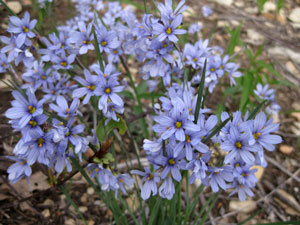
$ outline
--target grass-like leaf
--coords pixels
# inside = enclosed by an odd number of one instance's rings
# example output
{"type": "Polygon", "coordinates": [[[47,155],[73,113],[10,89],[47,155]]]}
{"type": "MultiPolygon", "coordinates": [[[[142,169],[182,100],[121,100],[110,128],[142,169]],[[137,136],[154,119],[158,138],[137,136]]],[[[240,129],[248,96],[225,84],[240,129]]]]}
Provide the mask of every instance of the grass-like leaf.
{"type": "Polygon", "coordinates": [[[249,221],[253,218],[261,213],[264,209],[262,207],[261,209],[255,212],[250,216],[244,220],[237,224],[238,225],[242,225],[249,221]]]}
{"type": "Polygon", "coordinates": [[[84,218],[82,214],[79,210],[77,206],[74,202],[69,194],[69,192],[66,188],[62,186],[61,189],[61,190],[66,197],[66,198],[68,201],[74,208],[85,224],[88,225],[88,224],[85,218],[84,218]]]}
{"type": "Polygon", "coordinates": [[[299,225],[300,223],[300,221],[287,221],[283,222],[275,222],[269,223],[255,224],[258,225],[299,225]]]}
{"type": "Polygon", "coordinates": [[[155,224],[155,221],[158,217],[160,207],[162,199],[163,198],[158,197],[158,198],[152,210],[151,209],[151,213],[149,221],[149,225],[151,225],[155,224]]]}
{"type": "Polygon", "coordinates": [[[205,78],[207,62],[207,59],[206,59],[204,64],[204,68],[203,69],[200,83],[199,87],[197,100],[195,112],[195,118],[194,123],[196,124],[198,120],[201,106],[202,97],[204,88],[205,78]]]}
{"type": "Polygon", "coordinates": [[[239,38],[241,27],[240,25],[232,31],[231,34],[232,35],[227,48],[226,52],[230,55],[232,55],[234,53],[234,49],[236,45],[237,45],[239,41],[239,38]]]}
{"type": "Polygon", "coordinates": [[[257,113],[262,107],[267,101],[268,103],[268,100],[265,100],[259,104],[250,114],[251,115],[249,115],[247,120],[250,120],[254,118],[257,113]]]}
{"type": "Polygon", "coordinates": [[[212,209],[214,206],[217,200],[220,193],[221,192],[219,192],[215,194],[211,203],[206,211],[206,212],[203,217],[199,224],[199,225],[203,225],[212,209]]]}
{"type": "Polygon", "coordinates": [[[253,74],[249,71],[244,75],[242,85],[243,86],[242,95],[240,103],[240,109],[244,114],[247,105],[249,101],[249,98],[253,91],[253,74]]]}
{"type": "Polygon", "coordinates": [[[227,118],[227,119],[220,124],[221,125],[216,126],[210,135],[206,137],[203,141],[203,143],[206,143],[216,134],[231,120],[231,118],[227,118]]]}
{"type": "Polygon", "coordinates": [[[3,0],[0,0],[0,2],[6,9],[7,10],[8,10],[11,15],[16,16],[17,16],[8,6],[3,0]]]}
{"type": "Polygon", "coordinates": [[[104,72],[104,67],[102,55],[100,51],[98,39],[96,34],[95,30],[93,31],[95,43],[96,44],[95,48],[96,46],[96,51],[100,67],[102,72],[104,72]]]}

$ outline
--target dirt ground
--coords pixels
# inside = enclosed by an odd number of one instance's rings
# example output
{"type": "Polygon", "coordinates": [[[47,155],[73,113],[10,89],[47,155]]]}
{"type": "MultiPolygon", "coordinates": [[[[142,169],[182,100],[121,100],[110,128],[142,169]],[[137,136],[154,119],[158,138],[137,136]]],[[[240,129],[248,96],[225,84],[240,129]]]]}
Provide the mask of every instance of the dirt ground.
{"type": "MultiPolygon", "coordinates": [[[[290,16],[293,10],[300,6],[300,0],[285,0],[283,9],[277,14],[274,8],[275,0],[268,3],[263,12],[259,13],[255,0],[236,0],[232,1],[214,0],[187,0],[188,10],[193,14],[185,13],[185,22],[202,22],[203,26],[202,38],[207,38],[212,30],[211,45],[217,45],[226,48],[230,38],[225,26],[233,28],[242,23],[241,38],[251,50],[256,51],[260,45],[264,42],[264,50],[260,58],[273,64],[277,71],[281,73],[285,79],[295,84],[295,87],[283,86],[276,85],[276,99],[282,110],[273,119],[281,124],[279,132],[284,141],[277,148],[275,152],[267,152],[268,167],[264,169],[259,168],[259,182],[254,191],[255,196],[245,202],[240,203],[236,197],[228,197],[227,193],[222,194],[205,224],[235,224],[247,218],[256,211],[256,216],[245,224],[253,224],[279,221],[300,220],[300,99],[300,22],[293,21],[290,16]],[[214,12],[210,17],[204,18],[201,13],[201,8],[204,4],[210,7],[214,12]]],[[[74,208],[68,205],[65,197],[59,190],[49,191],[50,186],[46,174],[45,168],[39,167],[34,168],[35,172],[30,183],[30,192],[25,181],[12,185],[7,182],[6,168],[11,164],[2,156],[11,154],[16,141],[16,136],[12,131],[3,113],[10,107],[9,101],[13,99],[9,90],[1,84],[0,92],[0,224],[83,224],[74,208]],[[34,198],[25,198],[34,194],[34,198]]],[[[104,205],[80,175],[76,175],[72,181],[73,188],[71,192],[71,196],[90,225],[97,224],[109,224],[112,214],[104,205]]],[[[61,22],[67,19],[63,9],[67,1],[58,1],[56,9],[58,16],[57,21],[61,22]]],[[[242,51],[237,59],[243,68],[250,64],[242,51]]],[[[0,24],[3,28],[2,23],[8,14],[0,6],[0,24]]],[[[31,8],[26,0],[21,1],[23,7],[22,12],[31,8]]],[[[201,195],[202,200],[207,199],[210,194],[210,189],[201,195]]],[[[134,200],[127,198],[130,207],[136,207],[134,200]]],[[[132,145],[131,141],[125,136],[125,141],[128,146],[132,145]]],[[[5,30],[0,28],[0,35],[5,34],[5,30]]],[[[214,96],[221,94],[220,90],[216,90],[214,96]]],[[[215,103],[208,106],[215,110],[215,103]]],[[[142,146],[141,139],[137,145],[142,146]]],[[[115,148],[119,148],[116,143],[115,148]]],[[[237,52],[241,49],[237,48],[237,52]]]]}

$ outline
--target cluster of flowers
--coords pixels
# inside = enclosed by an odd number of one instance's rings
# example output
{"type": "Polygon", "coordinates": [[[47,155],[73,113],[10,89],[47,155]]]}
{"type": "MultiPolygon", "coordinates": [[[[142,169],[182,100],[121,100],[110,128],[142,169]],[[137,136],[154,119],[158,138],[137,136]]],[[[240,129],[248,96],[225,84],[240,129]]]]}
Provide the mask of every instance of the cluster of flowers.
{"type": "MultiPolygon", "coordinates": [[[[210,47],[208,40],[199,40],[195,44],[186,43],[182,51],[177,43],[179,35],[185,34],[186,30],[181,27],[183,18],[182,13],[187,7],[184,0],[181,0],[174,10],[172,0],[156,4],[161,14],[159,19],[150,14],[145,14],[140,23],[136,17],[132,8],[128,6],[124,8],[117,2],[104,3],[98,0],[78,0],[74,2],[78,14],[64,25],[57,27],[58,33],[49,34],[49,38],[39,36],[34,29],[37,20],[30,21],[29,13],[25,13],[24,18],[10,17],[9,32],[11,37],[0,37],[5,46],[0,51],[0,72],[14,71],[14,66],[23,61],[26,70],[21,77],[25,83],[17,90],[13,91],[14,100],[10,109],[6,113],[15,131],[21,132],[22,136],[14,150],[15,157],[9,157],[17,162],[8,168],[9,178],[12,182],[31,175],[31,166],[36,162],[44,164],[60,173],[66,168],[68,172],[72,169],[69,157],[81,157],[90,144],[100,146],[95,131],[90,138],[84,134],[85,126],[77,121],[81,117],[80,108],[96,99],[99,104],[92,104],[95,109],[101,111],[107,122],[112,119],[118,121],[118,114],[124,113],[124,103],[119,94],[126,86],[126,82],[119,83],[120,74],[115,68],[128,56],[134,58],[141,64],[140,71],[151,92],[159,89],[162,84],[166,90],[165,97],[161,97],[162,107],[157,105],[154,119],[157,123],[152,129],[161,137],[154,141],[145,140],[143,145],[149,160],[155,171],[145,168],[145,172],[135,170],[130,173],[143,175],[142,198],[146,199],[157,193],[157,183],[162,180],[159,190],[160,196],[171,199],[174,193],[174,180],[178,182],[182,179],[180,170],[192,170],[191,183],[200,178],[206,186],[210,183],[214,191],[231,187],[239,192],[240,199],[245,199],[246,194],[252,195],[250,188],[254,186],[256,181],[251,168],[254,164],[266,166],[264,158],[264,148],[271,151],[282,138],[269,133],[278,130],[278,125],[274,124],[261,112],[254,120],[247,120],[247,115],[243,120],[240,112],[236,112],[232,121],[212,138],[213,142],[221,147],[215,149],[229,152],[224,161],[214,166],[212,151],[206,141],[218,121],[215,115],[207,117],[208,109],[201,109],[197,118],[195,110],[197,98],[193,86],[199,84],[206,60],[205,85],[211,93],[222,76],[228,76],[232,85],[236,84],[234,78],[243,75],[238,71],[239,65],[230,61],[230,57],[223,54],[223,50],[218,46],[210,47]],[[95,50],[95,42],[106,62],[89,65],[87,70],[77,57],[86,54],[91,50],[95,50]],[[192,77],[184,76],[184,70],[190,70],[192,77]],[[42,93],[41,101],[36,99],[36,93],[42,93]],[[95,11],[100,11],[103,16],[99,17],[95,11]],[[84,73],[77,72],[82,67],[84,73]]],[[[117,194],[119,189],[126,194],[124,185],[133,186],[133,179],[127,174],[117,174],[111,166],[102,162],[89,163],[89,169],[92,177],[97,177],[103,190],[113,190],[117,194]]],[[[192,25],[190,33],[200,30],[198,26],[192,25]]],[[[230,116],[226,113],[222,113],[222,122],[230,116]]]]}
{"type": "MultiPolygon", "coordinates": [[[[196,179],[200,179],[203,184],[207,186],[210,185],[214,192],[218,192],[220,188],[224,190],[231,188],[235,189],[232,194],[238,192],[239,200],[245,200],[247,195],[254,196],[251,190],[255,185],[257,180],[254,174],[257,170],[251,168],[255,165],[259,165],[265,167],[267,164],[264,158],[264,149],[271,151],[275,149],[274,145],[282,141],[281,136],[270,134],[278,130],[279,124],[272,123],[272,119],[267,120],[266,115],[262,112],[257,115],[254,119],[248,119],[248,112],[243,119],[240,111],[237,111],[225,126],[221,130],[211,137],[210,136],[218,122],[217,116],[213,115],[207,116],[209,109],[201,109],[198,119],[195,118],[195,112],[197,96],[194,89],[190,86],[183,91],[183,87],[171,87],[168,91],[168,97],[161,97],[162,106],[157,108],[157,115],[153,119],[158,123],[153,126],[153,130],[159,134],[160,138],[154,141],[144,140],[144,147],[149,161],[155,170],[152,172],[146,167],[145,172],[137,171],[131,173],[143,175],[142,196],[145,200],[151,196],[151,190],[154,196],[157,192],[157,182],[163,181],[159,189],[159,194],[161,197],[171,199],[175,192],[175,188],[174,181],[180,182],[182,178],[181,171],[188,170],[190,175],[189,182],[194,183],[196,179]],[[213,154],[220,155],[219,160],[215,161],[213,154]],[[209,147],[208,142],[210,138],[213,145],[209,147]],[[225,155],[223,152],[229,152],[225,155]]],[[[222,123],[229,118],[228,113],[224,112],[220,115],[222,123]]]]}

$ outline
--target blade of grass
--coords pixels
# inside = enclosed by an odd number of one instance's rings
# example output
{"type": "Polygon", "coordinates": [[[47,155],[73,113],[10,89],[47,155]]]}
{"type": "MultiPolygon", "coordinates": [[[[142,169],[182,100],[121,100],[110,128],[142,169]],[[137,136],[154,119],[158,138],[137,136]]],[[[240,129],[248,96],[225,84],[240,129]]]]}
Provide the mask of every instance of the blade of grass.
{"type": "Polygon", "coordinates": [[[69,194],[69,192],[66,188],[62,186],[61,189],[61,190],[66,197],[68,201],[74,208],[85,224],[88,225],[87,221],[86,220],[83,216],[81,212],[79,210],[77,206],[74,202],[69,194]]]}
{"type": "Polygon", "coordinates": [[[253,218],[261,213],[264,209],[262,207],[261,209],[255,212],[250,216],[244,220],[237,224],[238,225],[242,225],[249,221],[253,218]]]}
{"type": "Polygon", "coordinates": [[[203,225],[207,218],[212,209],[216,202],[220,193],[219,191],[215,196],[206,212],[203,217],[199,224],[199,225],[203,225]]]}
{"type": "Polygon", "coordinates": [[[227,124],[230,119],[231,121],[231,118],[227,118],[226,120],[221,123],[221,124],[216,127],[215,128],[210,135],[203,140],[203,143],[207,143],[207,141],[208,141],[217,133],[227,124]]]}
{"type": "Polygon", "coordinates": [[[283,222],[276,222],[270,223],[256,224],[257,225],[299,225],[300,223],[300,221],[287,221],[283,222]]]}
{"type": "Polygon", "coordinates": [[[259,104],[251,113],[248,117],[247,121],[248,120],[250,120],[254,118],[257,113],[262,107],[267,101],[268,103],[268,100],[265,100],[259,104]]]}
{"type": "Polygon", "coordinates": [[[132,210],[131,209],[128,205],[126,201],[121,197],[123,196],[120,196],[119,199],[121,203],[128,211],[131,217],[136,225],[139,225],[139,223],[134,215],[132,210]]]}
{"type": "Polygon", "coordinates": [[[244,75],[243,80],[242,87],[243,87],[241,100],[240,103],[240,107],[239,107],[242,112],[243,113],[244,113],[248,102],[249,102],[249,98],[253,90],[253,78],[254,80],[253,74],[249,71],[244,75]]]}
{"type": "Polygon", "coordinates": [[[231,33],[231,38],[228,45],[226,52],[230,55],[232,55],[234,53],[234,49],[237,44],[238,44],[239,38],[241,27],[241,25],[238,26],[238,27],[234,29],[231,33]]]}
{"type": "Polygon", "coordinates": [[[201,208],[200,212],[199,213],[195,219],[193,225],[197,225],[195,224],[199,225],[198,221],[201,217],[202,215],[205,211],[205,210],[213,200],[216,195],[216,193],[214,193],[214,195],[213,193],[201,208]]]}
{"type": "Polygon", "coordinates": [[[158,197],[158,199],[155,204],[152,210],[149,221],[149,225],[151,225],[156,224],[154,223],[157,218],[158,212],[159,214],[159,209],[161,204],[162,198],[158,197]]]}
{"type": "Polygon", "coordinates": [[[14,16],[17,16],[8,6],[3,0],[0,0],[0,3],[5,7],[7,11],[9,11],[10,14],[14,16]]]}
{"type": "MultiPolygon", "coordinates": [[[[131,73],[129,69],[127,64],[125,62],[123,58],[124,57],[120,57],[121,62],[127,73],[128,78],[129,77],[131,85],[134,91],[138,105],[138,114],[143,113],[142,105],[139,94],[131,73]]],[[[140,124],[146,139],[149,139],[149,132],[147,128],[147,124],[145,118],[141,118],[140,120],[139,118],[140,124]]]]}
{"type": "Polygon", "coordinates": [[[195,112],[195,118],[194,123],[196,124],[198,120],[200,111],[202,98],[204,86],[205,80],[206,69],[207,63],[207,59],[206,59],[204,64],[204,68],[203,69],[200,83],[199,87],[197,100],[195,112]]]}
{"type": "Polygon", "coordinates": [[[94,38],[96,46],[96,51],[100,67],[102,72],[104,72],[104,67],[102,55],[100,51],[99,44],[95,30],[93,31],[94,37],[94,38]]]}
{"type": "MultiPolygon", "coordinates": [[[[194,210],[196,206],[198,200],[197,196],[199,196],[199,194],[203,191],[204,187],[205,186],[201,184],[197,190],[196,190],[191,199],[193,199],[192,203],[187,206],[185,212],[184,225],[186,225],[189,218],[192,218],[191,213],[195,211],[194,210]]],[[[187,199],[188,203],[190,200],[188,197],[187,199]]]]}

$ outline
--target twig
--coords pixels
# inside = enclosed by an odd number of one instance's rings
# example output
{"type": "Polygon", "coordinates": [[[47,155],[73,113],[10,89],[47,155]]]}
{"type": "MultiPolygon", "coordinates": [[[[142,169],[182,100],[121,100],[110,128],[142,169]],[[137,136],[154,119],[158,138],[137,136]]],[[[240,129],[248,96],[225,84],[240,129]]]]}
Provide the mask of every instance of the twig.
{"type": "Polygon", "coordinates": [[[276,161],[269,157],[265,155],[265,159],[272,164],[288,175],[295,180],[300,183],[300,178],[296,176],[290,172],[285,168],[278,163],[276,161]]]}

